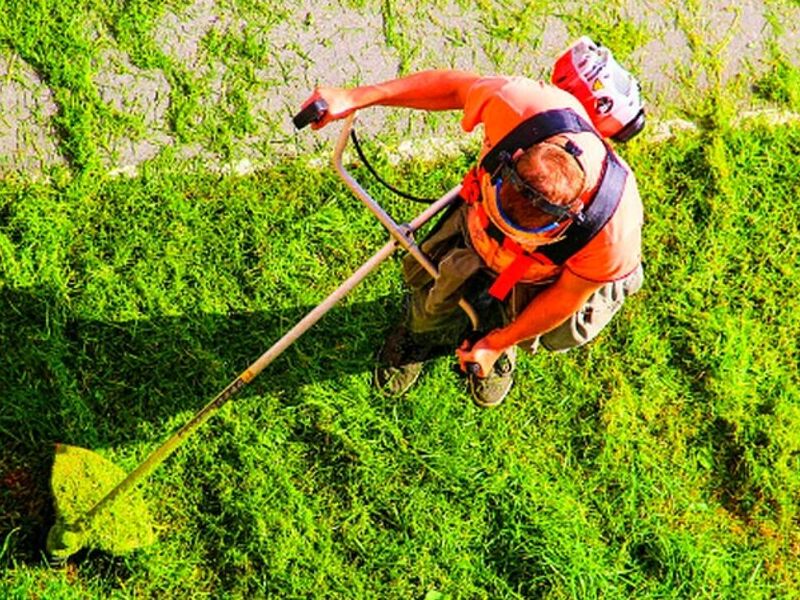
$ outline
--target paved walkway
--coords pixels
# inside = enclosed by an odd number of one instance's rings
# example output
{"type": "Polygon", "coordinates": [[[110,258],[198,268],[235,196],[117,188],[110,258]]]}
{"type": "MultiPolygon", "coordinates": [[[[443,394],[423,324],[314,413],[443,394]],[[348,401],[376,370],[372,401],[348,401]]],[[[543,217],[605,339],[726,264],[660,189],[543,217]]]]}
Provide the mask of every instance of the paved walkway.
{"type": "MultiPolygon", "coordinates": [[[[253,67],[254,82],[247,89],[256,128],[236,141],[230,156],[223,160],[202,140],[181,144],[167,122],[171,88],[163,72],[136,67],[108,33],[98,32],[98,69],[93,81],[102,100],[117,110],[140,116],[145,132],[135,137],[112,132],[104,143],[104,160],[110,172],[135,174],[139,165],[171,145],[182,158],[200,157],[211,168],[248,171],[275,160],[276,156],[326,144],[335,131],[295,136],[289,117],[317,82],[341,85],[393,78],[401,71],[435,66],[545,76],[553,60],[579,32],[574,16],[584,4],[567,3],[562,17],[532,15],[521,44],[510,35],[492,35],[491,28],[503,29],[476,8],[463,8],[458,0],[437,1],[425,19],[406,12],[398,3],[373,3],[379,10],[354,10],[346,0],[305,0],[292,5],[263,26],[231,12],[227,2],[197,0],[182,12],[163,14],[152,36],[159,48],[207,82],[201,102],[212,108],[224,97],[229,66],[208,55],[202,41],[212,35],[245,32],[259,36],[259,43],[268,48],[268,59],[253,67]]],[[[700,66],[711,55],[722,59],[725,78],[738,77],[745,104],[753,74],[764,70],[772,38],[787,56],[798,58],[800,9],[796,4],[777,10],[773,1],[701,1],[697,10],[664,7],[664,2],[632,2],[619,10],[634,24],[630,31],[642,37],[642,45],[626,60],[640,76],[653,118],[668,116],[660,108],[665,105],[681,106],[687,80],[703,86],[708,74],[700,66]]],[[[0,176],[17,172],[32,176],[65,161],[51,120],[59,109],[49,88],[32,67],[12,52],[0,51],[0,176]]],[[[436,135],[453,138],[458,131],[457,118],[412,116],[412,111],[371,110],[359,119],[366,134],[395,133],[419,142],[408,146],[413,153],[432,146],[418,141],[436,135]]]]}

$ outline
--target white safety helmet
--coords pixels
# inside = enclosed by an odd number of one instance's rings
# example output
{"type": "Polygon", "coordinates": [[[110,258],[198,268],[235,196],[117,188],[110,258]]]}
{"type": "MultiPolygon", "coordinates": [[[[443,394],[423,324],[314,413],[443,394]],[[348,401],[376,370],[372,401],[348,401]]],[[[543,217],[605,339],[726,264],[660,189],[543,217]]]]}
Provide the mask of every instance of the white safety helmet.
{"type": "Polygon", "coordinates": [[[608,49],[594,43],[588,36],[583,36],[573,43],[556,62],[553,69],[551,80],[553,84],[575,96],[585,108],[598,131],[604,136],[619,142],[624,142],[632,138],[643,129],[645,122],[645,115],[643,103],[641,99],[638,81],[617,63],[608,49]]]}

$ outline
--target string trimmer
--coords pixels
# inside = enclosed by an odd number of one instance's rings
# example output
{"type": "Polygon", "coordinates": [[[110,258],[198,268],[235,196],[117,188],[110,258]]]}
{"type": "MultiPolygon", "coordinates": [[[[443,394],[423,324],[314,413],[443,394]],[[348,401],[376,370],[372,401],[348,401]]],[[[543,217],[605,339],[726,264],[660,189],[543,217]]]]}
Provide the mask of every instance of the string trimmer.
{"type": "MultiPolygon", "coordinates": [[[[334,165],[339,175],[347,185],[367,206],[391,234],[391,239],[321,303],[312,310],[176,432],[128,474],[95,452],[74,446],[58,444],[51,481],[57,518],[47,537],[47,552],[56,559],[65,559],[84,548],[92,547],[116,554],[123,553],[153,542],[155,537],[144,501],[133,489],[143,481],[213,415],[355,287],[362,279],[390,256],[399,246],[406,250],[434,277],[438,277],[437,269],[414,242],[413,233],[457,199],[460,186],[455,187],[433,203],[408,224],[398,224],[368,195],[342,165],[342,154],[352,129],[353,115],[346,119],[334,151],[334,165]]],[[[321,103],[315,103],[294,118],[295,125],[300,128],[322,117],[327,107],[321,103]]],[[[462,300],[461,305],[477,329],[477,316],[467,302],[462,300]]]]}

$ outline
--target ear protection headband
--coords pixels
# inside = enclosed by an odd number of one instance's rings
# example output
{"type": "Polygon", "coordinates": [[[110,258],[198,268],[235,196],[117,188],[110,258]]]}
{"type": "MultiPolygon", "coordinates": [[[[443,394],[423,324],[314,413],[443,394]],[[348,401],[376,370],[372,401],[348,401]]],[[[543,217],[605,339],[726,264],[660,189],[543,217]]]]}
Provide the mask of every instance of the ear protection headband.
{"type": "MultiPolygon", "coordinates": [[[[523,233],[545,233],[553,230],[566,220],[571,220],[581,226],[585,220],[582,201],[577,198],[566,205],[554,204],[541,192],[524,181],[522,177],[517,170],[514,158],[507,152],[501,152],[497,169],[491,176],[491,181],[495,188],[495,200],[498,212],[507,225],[523,233]],[[543,226],[534,228],[526,228],[515,223],[505,212],[500,201],[500,191],[503,185],[511,185],[514,189],[534,206],[554,218],[553,222],[543,226]]],[[[561,148],[575,158],[576,162],[583,172],[583,168],[577,158],[583,152],[573,142],[568,140],[564,146],[553,144],[561,148]]]]}

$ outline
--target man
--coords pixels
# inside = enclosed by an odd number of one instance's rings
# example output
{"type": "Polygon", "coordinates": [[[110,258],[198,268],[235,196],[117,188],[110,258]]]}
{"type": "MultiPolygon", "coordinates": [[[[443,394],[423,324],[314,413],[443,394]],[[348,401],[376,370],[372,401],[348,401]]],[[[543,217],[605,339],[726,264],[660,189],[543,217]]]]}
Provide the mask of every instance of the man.
{"type": "MultiPolygon", "coordinates": [[[[376,373],[375,382],[386,394],[401,395],[418,379],[424,361],[443,345],[460,345],[456,352],[462,370],[466,371],[473,400],[482,407],[500,404],[512,386],[516,345],[534,352],[540,345],[551,351],[564,351],[592,340],[620,308],[625,298],[639,289],[642,278],[640,259],[642,207],[633,174],[607,143],[602,134],[623,140],[635,134],[644,123],[636,82],[621,91],[608,89],[610,80],[620,81],[619,68],[605,53],[589,81],[558,63],[553,80],[571,91],[521,77],[483,77],[463,71],[427,71],[374,85],[351,88],[319,87],[305,103],[321,98],[328,103],[327,113],[313,126],[317,129],[360,109],[376,105],[432,110],[463,110],[462,127],[467,133],[482,124],[484,140],[478,166],[465,178],[461,194],[464,202],[447,214],[422,244],[423,251],[437,264],[441,275],[434,281],[409,255],[404,262],[404,276],[412,291],[406,320],[387,338],[376,373]],[[457,303],[464,296],[480,311],[483,333],[476,339],[465,339],[469,323],[457,303]],[[629,115],[612,110],[615,101],[633,111],[629,115]],[[595,93],[605,82],[607,94],[595,93]]],[[[566,53],[586,67],[577,53],[598,51],[583,38],[566,53]]]]}

